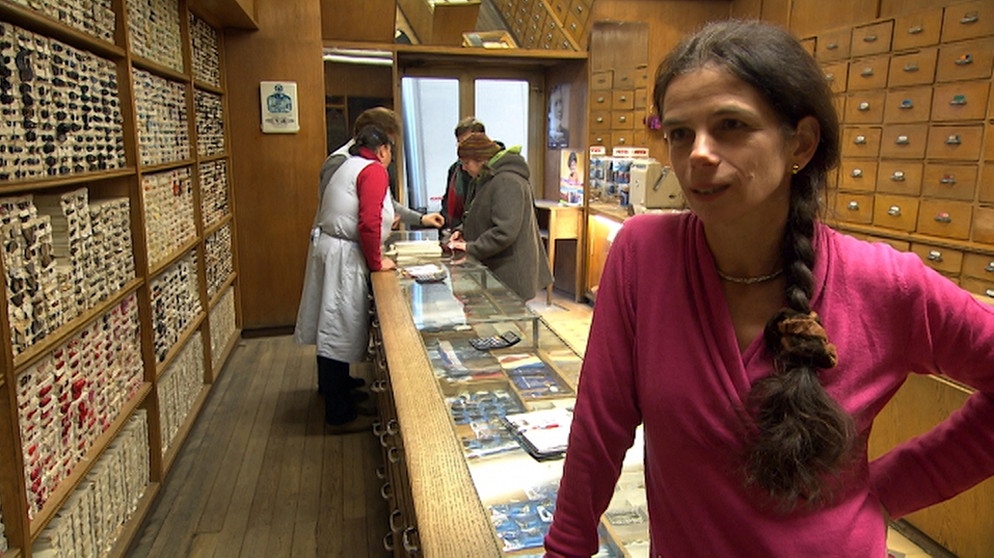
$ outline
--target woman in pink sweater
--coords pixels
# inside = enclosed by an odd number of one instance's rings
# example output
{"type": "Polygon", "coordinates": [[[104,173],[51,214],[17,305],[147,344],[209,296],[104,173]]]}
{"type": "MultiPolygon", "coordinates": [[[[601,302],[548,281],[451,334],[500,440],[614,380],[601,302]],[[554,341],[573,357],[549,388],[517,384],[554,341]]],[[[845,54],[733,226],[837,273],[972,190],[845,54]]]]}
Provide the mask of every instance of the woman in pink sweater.
{"type": "Polygon", "coordinates": [[[759,22],[715,22],[680,44],[659,68],[654,91],[671,157],[691,213],[638,216],[627,221],[613,244],[603,274],[580,381],[572,431],[552,527],[546,539],[547,556],[588,556],[597,551],[597,523],[611,498],[624,456],[642,422],[652,557],[885,558],[886,521],[944,500],[994,475],[994,311],[924,265],[915,255],[841,235],[816,220],[828,171],[839,162],[839,127],[830,92],[817,64],[787,31],[759,22]],[[911,373],[944,374],[978,389],[962,408],[933,430],[868,463],[866,444],[873,419],[911,373]]]}

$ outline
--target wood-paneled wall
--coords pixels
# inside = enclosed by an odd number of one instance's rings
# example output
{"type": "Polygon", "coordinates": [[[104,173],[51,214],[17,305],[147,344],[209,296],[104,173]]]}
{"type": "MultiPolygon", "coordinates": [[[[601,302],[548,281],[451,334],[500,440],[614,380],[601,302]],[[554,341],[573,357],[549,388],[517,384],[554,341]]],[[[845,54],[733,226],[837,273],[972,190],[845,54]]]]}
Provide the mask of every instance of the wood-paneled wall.
{"type": "Polygon", "coordinates": [[[325,154],[324,81],[323,75],[320,0],[254,0],[258,31],[226,30],[225,44],[231,124],[232,173],[234,178],[234,203],[238,214],[237,227],[243,324],[245,330],[283,327],[293,324],[302,285],[310,225],[316,208],[318,173],[325,154]],[[300,132],[293,134],[262,134],[260,126],[259,82],[267,80],[295,81],[297,85],[300,132]]]}

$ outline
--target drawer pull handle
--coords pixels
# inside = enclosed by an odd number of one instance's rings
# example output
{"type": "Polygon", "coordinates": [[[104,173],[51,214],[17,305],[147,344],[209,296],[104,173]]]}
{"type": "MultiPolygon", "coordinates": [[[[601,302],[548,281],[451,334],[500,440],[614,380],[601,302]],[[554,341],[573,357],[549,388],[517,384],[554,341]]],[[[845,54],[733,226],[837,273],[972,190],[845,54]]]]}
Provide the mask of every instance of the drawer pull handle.
{"type": "Polygon", "coordinates": [[[859,178],[863,176],[863,172],[862,169],[858,168],[854,168],[851,172],[851,177],[855,178],[859,178]]]}
{"type": "Polygon", "coordinates": [[[396,446],[392,446],[387,449],[387,457],[388,461],[392,464],[397,464],[400,460],[400,449],[396,446]]]}
{"type": "Polygon", "coordinates": [[[875,73],[874,69],[871,67],[867,67],[862,70],[860,74],[863,77],[870,77],[874,75],[875,73]]]}
{"type": "Polygon", "coordinates": [[[889,216],[897,217],[901,216],[902,212],[900,206],[894,205],[889,208],[887,212],[889,216]]]}
{"type": "Polygon", "coordinates": [[[604,103],[606,100],[607,99],[603,96],[599,96],[597,99],[597,102],[600,103],[604,103]]]}
{"type": "Polygon", "coordinates": [[[600,116],[599,116],[595,119],[597,123],[602,123],[604,122],[604,118],[600,116]]]}
{"type": "Polygon", "coordinates": [[[869,43],[876,42],[877,40],[877,36],[875,35],[868,35],[863,38],[863,42],[869,43]]]}
{"type": "Polygon", "coordinates": [[[961,106],[967,104],[967,100],[966,95],[961,94],[957,94],[950,100],[949,104],[953,106],[961,106]]]}
{"type": "Polygon", "coordinates": [[[827,50],[835,50],[839,47],[838,43],[833,42],[827,44],[826,47],[827,50]]]}
{"type": "Polygon", "coordinates": [[[895,143],[899,145],[905,145],[910,144],[910,137],[906,135],[899,135],[896,139],[895,143]]]}
{"type": "Polygon", "coordinates": [[[401,527],[395,523],[395,519],[399,519],[402,517],[402,513],[400,509],[395,509],[390,514],[388,522],[391,532],[396,532],[400,531],[401,527]]]}
{"type": "Polygon", "coordinates": [[[945,212],[941,212],[934,217],[934,220],[939,223],[945,223],[947,224],[952,222],[952,219],[949,213],[945,212]]]}
{"type": "Polygon", "coordinates": [[[904,66],[903,71],[907,73],[911,73],[919,71],[920,68],[918,62],[910,62],[904,66]]]}
{"type": "Polygon", "coordinates": [[[899,170],[894,172],[891,176],[891,180],[897,182],[901,182],[905,181],[905,173],[899,170]]]}
{"type": "Polygon", "coordinates": [[[863,145],[867,143],[867,138],[863,135],[857,135],[854,139],[854,143],[858,145],[863,145]]]}
{"type": "Polygon", "coordinates": [[[825,74],[825,79],[830,82],[834,82],[835,78],[835,77],[834,73],[829,73],[825,74]]]}
{"type": "Polygon", "coordinates": [[[935,262],[942,262],[943,260],[942,253],[937,250],[930,250],[927,256],[927,260],[935,262]]]}
{"type": "Polygon", "coordinates": [[[967,65],[972,64],[973,60],[972,54],[966,53],[957,58],[954,63],[957,65],[967,65]]]}
{"type": "Polygon", "coordinates": [[[960,135],[956,134],[947,137],[945,144],[950,145],[960,145],[962,142],[960,135]]]}
{"type": "Polygon", "coordinates": [[[385,550],[389,552],[393,551],[395,547],[393,540],[394,533],[392,531],[388,531],[384,536],[382,540],[383,545],[385,550]]]}
{"type": "Polygon", "coordinates": [[[956,178],[955,180],[955,175],[950,174],[946,174],[940,179],[940,183],[946,185],[953,185],[957,183],[956,178]]]}
{"type": "Polygon", "coordinates": [[[576,9],[577,14],[581,14],[584,12],[584,8],[582,5],[578,5],[577,4],[576,9]]]}
{"type": "Polygon", "coordinates": [[[622,102],[627,102],[627,97],[626,95],[622,95],[619,100],[622,102]]]}
{"type": "Polygon", "coordinates": [[[855,201],[850,201],[847,206],[847,209],[851,211],[859,211],[860,207],[859,202],[855,201]]]}
{"type": "Polygon", "coordinates": [[[622,137],[617,140],[620,145],[624,145],[628,143],[627,142],[626,138],[622,137]]]}
{"type": "Polygon", "coordinates": [[[393,490],[391,482],[386,482],[381,485],[380,492],[381,497],[385,500],[390,500],[393,496],[393,490]]]}
{"type": "Polygon", "coordinates": [[[960,24],[969,24],[976,23],[979,19],[979,13],[975,11],[973,12],[968,12],[964,17],[960,19],[960,24]]]}
{"type": "Polygon", "coordinates": [[[990,261],[987,265],[984,270],[987,272],[994,272],[994,261],[990,261]]]}
{"type": "Polygon", "coordinates": [[[905,99],[900,103],[899,108],[905,110],[914,108],[914,103],[912,99],[905,99]]]}
{"type": "Polygon", "coordinates": [[[994,289],[985,289],[985,294],[987,297],[994,298],[994,289]]]}
{"type": "Polygon", "coordinates": [[[627,121],[627,116],[620,116],[619,119],[619,123],[626,123],[627,121]]]}
{"type": "Polygon", "coordinates": [[[921,34],[924,30],[922,26],[918,25],[919,26],[915,26],[908,28],[907,33],[913,35],[921,34]]]}
{"type": "Polygon", "coordinates": [[[857,107],[859,111],[864,112],[869,111],[870,109],[870,103],[865,101],[860,103],[857,107]]]}
{"type": "Polygon", "coordinates": [[[408,526],[402,533],[402,543],[405,551],[410,555],[415,555],[419,554],[419,547],[411,541],[410,537],[414,535],[417,531],[416,527],[412,526],[408,526]]]}

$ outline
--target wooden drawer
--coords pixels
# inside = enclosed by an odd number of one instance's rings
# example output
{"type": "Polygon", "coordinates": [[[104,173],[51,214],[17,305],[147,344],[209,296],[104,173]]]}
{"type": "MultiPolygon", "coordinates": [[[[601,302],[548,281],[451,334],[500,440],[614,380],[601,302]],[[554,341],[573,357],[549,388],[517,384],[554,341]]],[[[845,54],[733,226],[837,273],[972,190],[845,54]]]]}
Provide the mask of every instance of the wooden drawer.
{"type": "Polygon", "coordinates": [[[926,142],[928,134],[928,124],[902,124],[885,127],[882,134],[880,152],[882,157],[893,158],[907,158],[920,159],[924,157],[926,150],[926,142]]]}
{"type": "Polygon", "coordinates": [[[591,131],[609,130],[611,127],[612,119],[611,112],[606,110],[596,110],[591,111],[590,126],[591,131]]]}
{"type": "Polygon", "coordinates": [[[972,203],[944,200],[922,199],[916,229],[918,233],[960,240],[968,240],[972,222],[972,203]]]}
{"type": "Polygon", "coordinates": [[[841,93],[847,90],[849,62],[845,61],[828,64],[823,64],[822,67],[826,80],[829,82],[832,93],[841,93]]]}
{"type": "Polygon", "coordinates": [[[634,89],[637,78],[638,72],[635,67],[623,68],[616,68],[614,70],[612,89],[634,89]]]}
{"type": "Polygon", "coordinates": [[[613,130],[611,135],[612,141],[611,146],[636,146],[634,130],[613,130]]]}
{"type": "Polygon", "coordinates": [[[585,25],[589,19],[593,0],[574,0],[570,5],[570,12],[580,22],[585,25]]]}
{"type": "Polygon", "coordinates": [[[851,56],[856,57],[884,53],[890,51],[894,25],[893,19],[863,26],[855,27],[852,33],[851,52],[851,56]]]}
{"type": "MultiPolygon", "coordinates": [[[[985,124],[984,159],[988,161],[994,161],[994,123],[988,122],[985,124]]],[[[994,165],[988,165],[990,176],[985,177],[994,182],[994,165]]]]}
{"type": "Polygon", "coordinates": [[[869,158],[877,157],[880,152],[880,144],[882,132],[881,128],[877,127],[844,127],[843,132],[842,157],[869,158]]]}
{"type": "Polygon", "coordinates": [[[868,225],[872,222],[874,199],[872,194],[860,194],[844,192],[835,192],[834,217],[842,221],[851,223],[868,225]]]}
{"type": "Polygon", "coordinates": [[[917,254],[922,260],[927,265],[940,272],[946,274],[958,275],[962,267],[963,254],[961,251],[927,244],[915,243],[911,243],[911,251],[917,254]]]}
{"type": "Polygon", "coordinates": [[[988,0],[976,0],[971,2],[954,4],[946,7],[943,21],[942,38],[943,42],[948,42],[990,35],[994,35],[994,5],[988,0]]]}
{"type": "Polygon", "coordinates": [[[635,128],[636,114],[632,111],[611,111],[611,115],[612,121],[611,126],[612,130],[631,130],[635,128]]]}
{"type": "Polygon", "coordinates": [[[641,88],[650,88],[652,84],[653,76],[652,70],[650,69],[648,64],[639,64],[635,67],[634,78],[634,86],[636,89],[641,88]]]}
{"type": "Polygon", "coordinates": [[[591,110],[594,111],[610,110],[612,103],[612,90],[595,90],[591,95],[591,110]]]}
{"type": "Polygon", "coordinates": [[[942,19],[943,12],[941,8],[909,14],[896,18],[894,28],[893,51],[926,46],[938,44],[941,35],[942,19]]]}
{"type": "Polygon", "coordinates": [[[978,188],[978,198],[981,203],[987,203],[994,204],[994,162],[986,161],[981,164],[980,178],[978,188]]]}
{"type": "Polygon", "coordinates": [[[612,90],[611,110],[630,110],[634,109],[635,90],[612,90]]]}
{"type": "Polygon", "coordinates": [[[980,158],[983,129],[983,125],[949,126],[932,126],[929,131],[927,155],[929,159],[944,159],[964,161],[971,160],[976,160],[980,158]]]}
{"type": "Polygon", "coordinates": [[[846,27],[819,34],[816,40],[816,58],[821,61],[830,61],[846,59],[850,57],[851,37],[851,28],[846,27]]]}
{"type": "Polygon", "coordinates": [[[875,188],[874,182],[877,174],[877,166],[878,164],[876,160],[861,160],[843,159],[840,166],[840,176],[839,189],[849,191],[873,192],[875,188]]]}
{"type": "Polygon", "coordinates": [[[940,82],[951,81],[989,78],[992,73],[992,65],[994,65],[994,37],[966,41],[959,43],[940,45],[936,73],[936,81],[940,82]]]}
{"type": "Polygon", "coordinates": [[[990,85],[989,81],[962,81],[935,86],[931,113],[933,121],[968,120],[981,120],[985,117],[990,89],[990,85]]]}
{"type": "Polygon", "coordinates": [[[813,57],[815,56],[816,41],[816,37],[807,37],[799,41],[804,49],[813,57]]]}
{"type": "Polygon", "coordinates": [[[932,86],[924,86],[906,89],[891,90],[887,92],[885,101],[884,122],[890,124],[917,122],[926,122],[930,119],[933,90],[932,86]]]}
{"type": "Polygon", "coordinates": [[[872,225],[884,228],[899,230],[905,232],[914,232],[920,201],[917,197],[878,194],[874,196],[872,225]]]}
{"type": "Polygon", "coordinates": [[[898,87],[931,84],[934,80],[938,57],[938,46],[917,51],[893,55],[888,72],[888,87],[898,87]]]}
{"type": "Polygon", "coordinates": [[[638,110],[642,109],[643,110],[649,107],[651,103],[649,100],[650,90],[647,88],[640,88],[636,90],[634,96],[634,109],[638,110]]]}
{"type": "Polygon", "coordinates": [[[612,88],[613,80],[613,73],[611,70],[595,71],[591,73],[591,89],[600,91],[603,90],[609,90],[612,88]]]}
{"type": "Polygon", "coordinates": [[[881,160],[878,165],[878,171],[876,177],[876,191],[884,193],[913,196],[919,196],[922,188],[923,166],[920,162],[909,160],[881,160]]]}
{"type": "Polygon", "coordinates": [[[883,90],[874,90],[855,93],[850,93],[847,97],[845,107],[845,122],[852,124],[877,124],[882,123],[884,112],[885,96],[886,92],[883,90]]]}
{"type": "Polygon", "coordinates": [[[923,196],[930,197],[956,200],[973,201],[976,192],[978,170],[976,165],[933,162],[929,162],[925,164],[923,183],[923,196]]]}
{"type": "Polygon", "coordinates": [[[573,13],[569,13],[564,24],[564,30],[567,35],[572,38],[574,42],[578,45],[581,51],[586,51],[589,35],[583,22],[579,21],[573,13]]]}
{"type": "Polygon", "coordinates": [[[593,146],[597,145],[606,146],[610,143],[610,129],[605,129],[603,130],[591,130],[589,138],[589,145],[593,146]]]}
{"type": "Polygon", "coordinates": [[[873,89],[881,89],[885,87],[887,83],[890,55],[879,55],[851,61],[849,68],[847,89],[851,91],[873,89]]]}
{"type": "MultiPolygon", "coordinates": [[[[994,208],[986,207],[976,207],[974,210],[974,218],[972,236],[972,241],[990,244],[994,244],[994,208]]],[[[994,257],[989,257],[988,261],[994,261],[994,257]]],[[[992,278],[994,278],[994,270],[991,270],[992,278]]]]}

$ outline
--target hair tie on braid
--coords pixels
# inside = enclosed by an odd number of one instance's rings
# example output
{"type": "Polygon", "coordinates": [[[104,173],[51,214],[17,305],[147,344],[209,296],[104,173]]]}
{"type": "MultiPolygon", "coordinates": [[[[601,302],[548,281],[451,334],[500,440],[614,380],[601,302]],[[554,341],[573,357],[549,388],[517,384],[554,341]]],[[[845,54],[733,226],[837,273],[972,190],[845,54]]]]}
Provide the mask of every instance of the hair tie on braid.
{"type": "Polygon", "coordinates": [[[813,366],[823,369],[833,368],[837,363],[837,354],[835,346],[830,342],[817,314],[812,311],[807,314],[803,314],[795,311],[785,310],[777,325],[780,336],[780,343],[786,356],[810,362],[813,366]]]}

